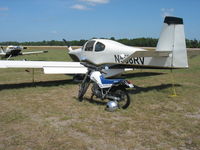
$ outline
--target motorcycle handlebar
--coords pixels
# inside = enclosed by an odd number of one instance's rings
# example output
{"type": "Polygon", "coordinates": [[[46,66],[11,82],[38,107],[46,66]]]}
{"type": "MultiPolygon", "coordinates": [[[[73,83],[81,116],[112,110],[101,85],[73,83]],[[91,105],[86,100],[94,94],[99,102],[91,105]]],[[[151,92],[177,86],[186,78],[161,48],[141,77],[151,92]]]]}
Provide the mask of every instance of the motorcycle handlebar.
{"type": "Polygon", "coordinates": [[[92,64],[90,64],[85,62],[81,62],[79,63],[86,67],[92,70],[98,71],[105,74],[107,73],[101,70],[104,69],[104,67],[100,66],[102,67],[98,67],[92,64]]]}
{"type": "Polygon", "coordinates": [[[83,62],[81,62],[79,63],[86,67],[90,69],[94,69],[93,70],[95,69],[96,71],[97,67],[91,64],[83,62]]]}

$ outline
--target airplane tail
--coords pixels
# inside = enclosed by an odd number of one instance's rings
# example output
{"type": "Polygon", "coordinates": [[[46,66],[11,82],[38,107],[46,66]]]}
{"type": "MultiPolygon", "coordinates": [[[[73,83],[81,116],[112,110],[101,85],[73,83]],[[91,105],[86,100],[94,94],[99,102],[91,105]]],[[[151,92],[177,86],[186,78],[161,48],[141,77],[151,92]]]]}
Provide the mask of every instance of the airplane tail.
{"type": "Polygon", "coordinates": [[[0,54],[5,54],[3,47],[1,46],[0,50],[0,54]]]}
{"type": "Polygon", "coordinates": [[[185,38],[184,27],[183,20],[182,18],[172,17],[166,17],[164,21],[164,23],[160,36],[156,49],[156,51],[162,51],[162,52],[166,51],[170,51],[172,52],[171,67],[178,68],[186,68],[188,67],[187,52],[185,38]]]}

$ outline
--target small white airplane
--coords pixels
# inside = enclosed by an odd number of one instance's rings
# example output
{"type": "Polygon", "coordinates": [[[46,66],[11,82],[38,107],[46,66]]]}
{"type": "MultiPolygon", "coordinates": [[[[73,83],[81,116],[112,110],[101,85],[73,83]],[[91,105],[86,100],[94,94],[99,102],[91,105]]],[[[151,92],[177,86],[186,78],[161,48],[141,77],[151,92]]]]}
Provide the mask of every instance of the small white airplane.
{"type": "Polygon", "coordinates": [[[23,49],[27,49],[27,47],[17,46],[11,46],[13,45],[9,46],[5,49],[2,47],[1,46],[0,52],[0,56],[2,56],[2,57],[7,59],[7,60],[11,58],[12,57],[18,56],[21,55],[26,55],[35,54],[46,53],[49,51],[38,51],[26,52],[22,52],[23,49]]]}
{"type": "Polygon", "coordinates": [[[86,68],[80,64],[80,61],[87,60],[87,61],[97,65],[106,65],[110,67],[110,69],[104,71],[107,72],[107,77],[112,76],[119,74],[123,72],[128,68],[141,68],[164,69],[169,69],[188,68],[188,63],[186,46],[183,20],[182,18],[172,17],[165,17],[164,23],[157,46],[155,51],[149,51],[144,49],[128,46],[125,45],[112,40],[102,39],[92,39],[85,43],[83,47],[74,50],[70,47],[68,47],[70,55],[74,62],[67,62],[45,61],[0,61],[0,68],[43,68],[45,74],[84,74],[87,72],[87,68],[86,68]]]}

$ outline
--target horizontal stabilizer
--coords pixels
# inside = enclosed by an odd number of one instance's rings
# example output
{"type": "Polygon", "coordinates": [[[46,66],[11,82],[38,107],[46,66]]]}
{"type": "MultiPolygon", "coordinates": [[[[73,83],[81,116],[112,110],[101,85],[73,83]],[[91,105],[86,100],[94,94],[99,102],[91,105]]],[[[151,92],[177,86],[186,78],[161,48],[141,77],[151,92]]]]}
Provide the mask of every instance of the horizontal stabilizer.
{"type": "Polygon", "coordinates": [[[136,51],[136,52],[129,56],[125,59],[124,59],[122,63],[125,63],[132,58],[141,57],[169,57],[169,54],[172,52],[170,51],[136,51]]]}
{"type": "Polygon", "coordinates": [[[176,68],[168,66],[164,66],[163,64],[163,66],[159,65],[155,66],[157,65],[149,65],[135,64],[130,64],[122,63],[124,64],[118,63],[114,63],[116,64],[106,64],[111,66],[108,68],[113,69],[128,68],[129,69],[133,68],[133,69],[137,68],[138,69],[176,69],[176,68]]]}

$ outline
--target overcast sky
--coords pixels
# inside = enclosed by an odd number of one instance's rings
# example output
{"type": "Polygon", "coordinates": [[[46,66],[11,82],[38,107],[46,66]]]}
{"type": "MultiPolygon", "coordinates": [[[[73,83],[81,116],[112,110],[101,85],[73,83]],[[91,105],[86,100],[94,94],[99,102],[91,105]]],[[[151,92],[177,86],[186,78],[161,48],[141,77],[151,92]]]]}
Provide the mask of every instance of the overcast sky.
{"type": "Polygon", "coordinates": [[[53,40],[62,40],[62,38],[69,40],[89,39],[95,37],[99,38],[103,37],[108,38],[112,37],[119,38],[126,38],[149,37],[158,38],[160,33],[164,16],[175,16],[184,18],[186,37],[189,39],[196,39],[200,40],[200,0],[0,0],[0,41],[30,41],[53,40]]]}

